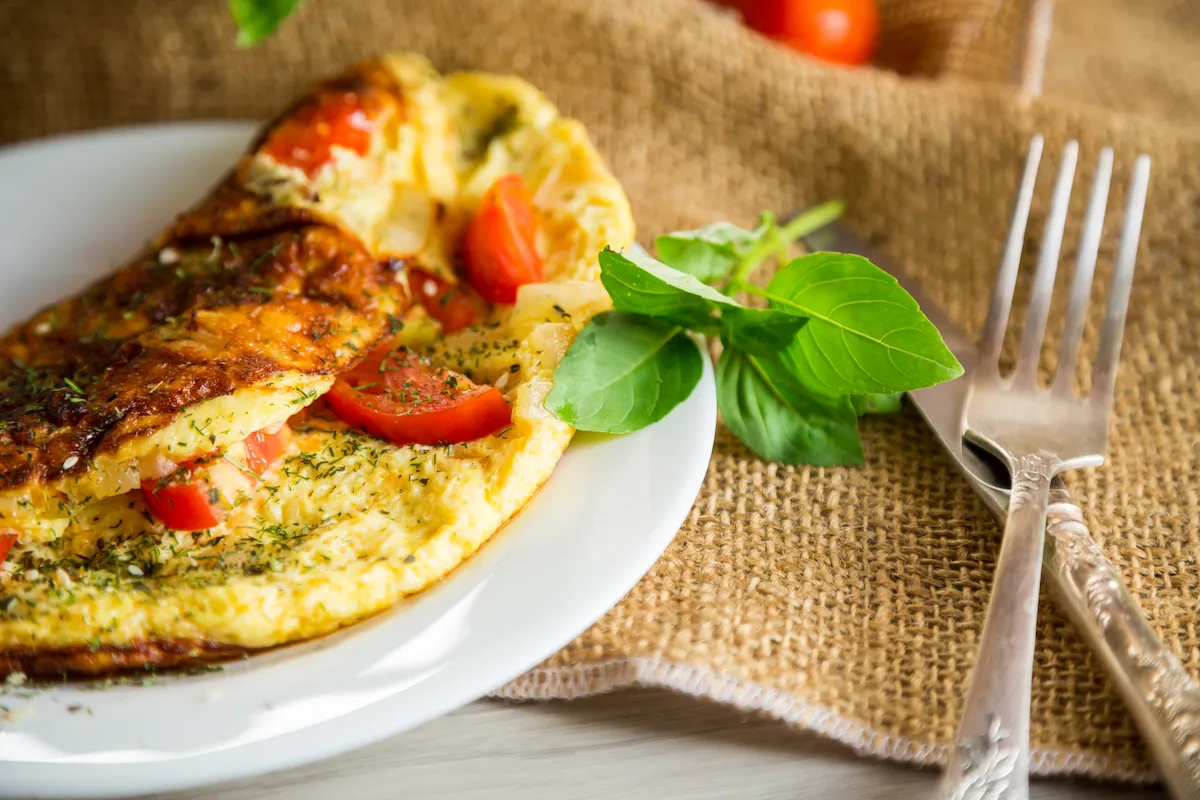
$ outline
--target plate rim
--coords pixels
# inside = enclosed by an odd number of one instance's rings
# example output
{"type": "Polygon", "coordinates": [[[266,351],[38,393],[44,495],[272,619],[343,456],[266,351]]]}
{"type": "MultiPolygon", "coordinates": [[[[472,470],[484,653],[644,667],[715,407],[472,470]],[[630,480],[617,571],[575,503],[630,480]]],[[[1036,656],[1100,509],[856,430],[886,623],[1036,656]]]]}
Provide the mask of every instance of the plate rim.
{"type": "MultiPolygon", "coordinates": [[[[389,697],[333,718],[240,746],[236,760],[225,750],[158,761],[122,764],[15,761],[4,757],[4,727],[0,725],[0,761],[7,776],[0,787],[0,797],[113,797],[135,792],[170,791],[197,787],[277,771],[328,758],[414,728],[485,695],[538,664],[582,633],[624,597],[656,562],[686,520],[707,473],[715,437],[716,417],[715,384],[711,360],[705,357],[702,379],[687,401],[661,422],[643,432],[590,445],[599,448],[612,447],[666,430],[683,415],[696,418],[677,445],[688,452],[679,486],[655,521],[648,523],[644,541],[651,544],[628,563],[612,570],[621,579],[608,581],[608,586],[574,615],[577,624],[558,626],[561,631],[546,639],[544,645],[499,657],[504,667],[492,669],[492,676],[503,674],[500,680],[477,680],[443,689],[438,702],[428,704],[423,713],[358,727],[346,723],[380,707],[389,697]],[[342,731],[341,737],[322,737],[315,734],[338,723],[342,731]],[[258,751],[273,750],[270,758],[258,751]]],[[[69,132],[46,138],[23,141],[0,148],[0,174],[16,158],[45,158],[61,148],[96,147],[142,137],[178,137],[181,143],[189,137],[252,137],[260,123],[247,120],[226,119],[142,124],[69,132]]],[[[459,572],[475,572],[489,565],[507,530],[503,529],[492,536],[489,545],[471,557],[447,581],[417,596],[419,602],[459,582],[459,572]]],[[[223,675],[181,679],[181,683],[219,682],[223,675]]],[[[317,651],[338,647],[318,640],[317,651]]],[[[345,629],[351,637],[365,622],[345,629]]],[[[410,612],[392,610],[382,614],[402,616],[410,612]]],[[[573,444],[563,461],[581,446],[573,444]]],[[[561,461],[554,472],[556,476],[564,468],[561,461]]],[[[19,722],[10,730],[20,733],[19,722]]]]}

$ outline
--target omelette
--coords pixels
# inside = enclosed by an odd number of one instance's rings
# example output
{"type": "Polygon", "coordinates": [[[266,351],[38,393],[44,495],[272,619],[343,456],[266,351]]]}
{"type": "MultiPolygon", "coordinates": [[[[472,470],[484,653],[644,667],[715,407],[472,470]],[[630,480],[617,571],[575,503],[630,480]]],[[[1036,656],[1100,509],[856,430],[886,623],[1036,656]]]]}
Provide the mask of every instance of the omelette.
{"type": "Polygon", "coordinates": [[[542,407],[558,362],[589,317],[612,306],[598,279],[597,251],[630,245],[634,228],[627,199],[577,121],[564,119],[543,95],[519,78],[476,73],[439,74],[419,55],[391,55],[361,63],[314,87],[270,124],[215,188],[117,271],[9,330],[0,345],[0,675],[65,676],[202,663],[323,635],[374,614],[444,578],[516,514],[551,473],[574,432],[542,407]]]}

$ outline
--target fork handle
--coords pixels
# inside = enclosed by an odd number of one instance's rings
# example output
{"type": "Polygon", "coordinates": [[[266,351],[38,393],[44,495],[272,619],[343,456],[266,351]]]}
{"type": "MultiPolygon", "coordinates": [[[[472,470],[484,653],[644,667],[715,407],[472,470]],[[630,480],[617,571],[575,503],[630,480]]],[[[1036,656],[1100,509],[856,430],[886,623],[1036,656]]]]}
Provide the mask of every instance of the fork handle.
{"type": "Polygon", "coordinates": [[[1080,511],[1060,481],[1053,482],[1045,545],[1046,570],[1050,581],[1059,594],[1068,613],[1093,646],[1123,696],[1167,786],[1175,798],[1200,798],[1200,689],[1174,654],[1164,644],[1125,589],[1120,573],[1090,536],[1080,511]]]}
{"type": "Polygon", "coordinates": [[[1021,456],[1012,465],[1013,489],[981,641],[958,729],[955,746],[939,792],[943,800],[1028,800],[1030,704],[1039,584],[1053,464],[1039,456],[1021,456]]]}

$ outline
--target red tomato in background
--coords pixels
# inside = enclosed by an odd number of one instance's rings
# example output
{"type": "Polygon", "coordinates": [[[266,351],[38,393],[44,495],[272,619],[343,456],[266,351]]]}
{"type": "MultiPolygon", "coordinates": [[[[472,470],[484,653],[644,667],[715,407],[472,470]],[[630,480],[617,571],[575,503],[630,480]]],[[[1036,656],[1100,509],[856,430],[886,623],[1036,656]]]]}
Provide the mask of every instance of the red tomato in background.
{"type": "Polygon", "coordinates": [[[879,34],[879,11],[875,0],[742,0],[737,3],[748,26],[795,49],[825,61],[847,65],[860,65],[868,63],[875,51],[879,34]]]}
{"type": "Polygon", "coordinates": [[[535,247],[537,222],[532,200],[523,179],[518,174],[509,174],[500,178],[488,189],[467,228],[463,248],[463,253],[468,281],[483,298],[493,303],[513,304],[520,285],[539,282],[543,280],[543,265],[535,247]]]}
{"type": "Polygon", "coordinates": [[[343,421],[397,445],[414,444],[437,445],[471,441],[493,433],[511,423],[511,409],[501,392],[493,386],[475,384],[465,376],[447,369],[433,366],[413,357],[404,349],[389,350],[383,348],[340,377],[325,397],[329,407],[343,421]]]}

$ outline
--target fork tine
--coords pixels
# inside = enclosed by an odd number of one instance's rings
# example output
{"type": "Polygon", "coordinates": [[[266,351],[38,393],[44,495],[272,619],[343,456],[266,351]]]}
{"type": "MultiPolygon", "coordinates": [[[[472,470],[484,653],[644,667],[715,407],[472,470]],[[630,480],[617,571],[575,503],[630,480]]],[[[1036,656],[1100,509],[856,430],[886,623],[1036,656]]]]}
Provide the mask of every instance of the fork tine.
{"type": "Polygon", "coordinates": [[[1113,152],[1111,148],[1106,148],[1101,152],[1085,217],[1069,300],[1064,331],[1060,346],[1057,371],[1054,387],[1059,393],[1069,395],[1074,391],[1074,379],[1080,342],[1082,338],[1105,216],[1113,163],[1113,152]]]}
{"type": "Polygon", "coordinates": [[[1125,213],[1122,234],[1113,275],[1094,373],[1091,402],[1099,404],[1104,408],[1110,407],[1115,384],[1126,313],[1130,295],[1149,177],[1150,157],[1144,154],[1138,157],[1134,166],[1125,213]]]}
{"type": "Polygon", "coordinates": [[[1043,148],[1043,137],[1038,133],[1031,139],[1026,162],[1014,209],[1009,232],[992,296],[980,344],[979,369],[997,374],[999,370],[999,359],[1011,306],[1038,168],[1043,148]]]}
{"type": "Polygon", "coordinates": [[[1035,386],[1039,360],[1053,292],[1077,161],[1078,143],[1070,140],[1064,147],[1045,228],[1030,303],[1028,307],[1013,380],[1014,384],[1035,386]]]}

